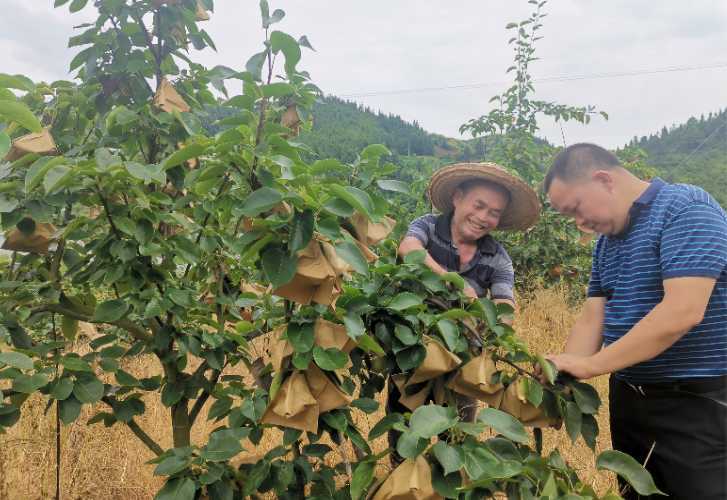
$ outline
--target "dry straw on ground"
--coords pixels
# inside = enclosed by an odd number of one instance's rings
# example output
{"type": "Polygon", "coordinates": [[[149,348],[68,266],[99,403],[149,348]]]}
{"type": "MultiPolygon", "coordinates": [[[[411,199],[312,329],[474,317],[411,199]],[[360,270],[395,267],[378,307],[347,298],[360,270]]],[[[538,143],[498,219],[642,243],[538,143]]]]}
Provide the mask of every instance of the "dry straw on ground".
{"type": "MultiPolygon", "coordinates": [[[[61,489],[63,499],[150,499],[162,484],[162,480],[152,475],[154,466],[144,463],[154,456],[122,424],[107,428],[102,424],[84,425],[94,412],[86,408],[75,424],[63,427],[61,439],[62,458],[61,471],[61,489]]],[[[38,499],[53,498],[55,491],[55,440],[53,410],[44,415],[45,403],[40,397],[34,397],[24,405],[22,419],[6,434],[0,436],[0,499],[38,499]]],[[[538,292],[521,308],[515,325],[519,334],[538,352],[558,352],[576,315],[566,302],[566,295],[562,290],[551,289],[538,292]]],[[[593,485],[597,491],[604,492],[615,485],[612,476],[594,471],[594,456],[581,440],[573,446],[564,431],[546,430],[544,434],[546,451],[559,447],[567,461],[578,469],[582,478],[593,485]]],[[[171,447],[169,411],[156,399],[146,398],[147,411],[137,422],[164,448],[171,447]]],[[[608,383],[604,376],[592,381],[605,402],[598,419],[601,430],[597,446],[599,452],[610,447],[607,402],[608,383]]],[[[161,370],[152,357],[131,360],[124,368],[138,377],[154,375],[161,370]]],[[[258,448],[247,443],[245,456],[251,459],[275,446],[282,437],[279,431],[269,430],[258,448]]],[[[364,435],[383,416],[383,410],[373,415],[358,414],[364,435]]],[[[198,444],[217,424],[209,422],[198,426],[192,440],[198,444]]],[[[330,462],[340,461],[342,456],[354,457],[349,447],[327,456],[330,462]]],[[[372,443],[372,447],[378,451],[386,447],[385,436],[372,443]]],[[[381,464],[379,473],[386,473],[386,466],[381,464]]]]}

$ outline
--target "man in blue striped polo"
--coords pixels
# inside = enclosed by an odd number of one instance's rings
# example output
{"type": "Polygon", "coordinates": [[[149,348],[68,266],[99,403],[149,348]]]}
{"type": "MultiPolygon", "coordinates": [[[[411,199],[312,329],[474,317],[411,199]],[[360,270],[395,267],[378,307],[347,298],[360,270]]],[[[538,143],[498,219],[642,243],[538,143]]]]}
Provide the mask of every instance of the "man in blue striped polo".
{"type": "MultiPolygon", "coordinates": [[[[561,213],[574,218],[580,229],[601,234],[595,247],[587,301],[567,340],[564,353],[550,357],[557,368],[583,380],[609,372],[612,447],[646,463],[659,488],[676,499],[727,499],[727,214],[709,194],[696,186],[667,183],[658,178],[649,183],[641,180],[625,169],[611,152],[592,144],[575,144],[563,150],[556,158],[545,179],[545,188],[552,206],[561,213]]],[[[638,498],[632,490],[625,498],[638,498]]]]}

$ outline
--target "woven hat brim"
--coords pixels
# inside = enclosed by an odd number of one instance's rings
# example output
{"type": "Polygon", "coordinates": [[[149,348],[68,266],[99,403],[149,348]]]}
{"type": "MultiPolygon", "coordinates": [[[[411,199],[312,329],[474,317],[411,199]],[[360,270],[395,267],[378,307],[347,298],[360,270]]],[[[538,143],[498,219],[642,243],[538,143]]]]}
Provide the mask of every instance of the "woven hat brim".
{"type": "Polygon", "coordinates": [[[429,197],[434,207],[442,213],[449,213],[453,208],[453,199],[455,191],[460,184],[471,179],[483,179],[499,185],[506,189],[510,194],[510,201],[499,222],[497,230],[524,230],[530,228],[537,222],[540,212],[540,204],[537,194],[527,183],[506,171],[503,167],[493,163],[461,163],[445,167],[434,173],[430,182],[428,191],[429,197]]]}

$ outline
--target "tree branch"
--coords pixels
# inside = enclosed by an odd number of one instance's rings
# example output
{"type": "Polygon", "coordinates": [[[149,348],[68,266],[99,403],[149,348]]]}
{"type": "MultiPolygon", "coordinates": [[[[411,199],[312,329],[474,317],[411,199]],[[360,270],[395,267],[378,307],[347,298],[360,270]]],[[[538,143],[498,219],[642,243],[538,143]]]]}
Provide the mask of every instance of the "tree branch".
{"type": "Polygon", "coordinates": [[[206,381],[209,385],[208,386],[209,390],[203,387],[203,394],[198,397],[190,411],[189,416],[189,420],[190,426],[193,425],[204,404],[206,403],[220,376],[221,372],[220,370],[213,370],[210,376],[210,379],[206,381]]]}
{"type": "MultiPolygon", "coordinates": [[[[124,422],[135,435],[157,456],[163,455],[164,451],[159,444],[155,441],[132,419],[128,422],[124,422]]],[[[112,403],[113,399],[105,395],[101,400],[113,409],[113,405],[112,403]]]]}
{"type": "Polygon", "coordinates": [[[135,339],[147,342],[151,340],[151,337],[145,329],[134,323],[128,320],[120,320],[112,322],[93,321],[91,316],[66,308],[58,304],[46,304],[33,309],[31,313],[51,312],[56,313],[82,321],[92,323],[101,323],[114,325],[128,332],[135,339]]]}

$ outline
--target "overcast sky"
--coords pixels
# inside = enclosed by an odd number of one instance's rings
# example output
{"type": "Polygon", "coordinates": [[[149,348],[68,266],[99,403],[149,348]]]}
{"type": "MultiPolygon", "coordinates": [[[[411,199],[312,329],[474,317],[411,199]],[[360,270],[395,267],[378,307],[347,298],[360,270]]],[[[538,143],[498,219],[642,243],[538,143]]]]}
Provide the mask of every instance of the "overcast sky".
{"type": "MultiPolygon", "coordinates": [[[[305,51],[299,68],[308,70],[323,92],[339,95],[383,93],[354,99],[371,107],[417,121],[427,130],[458,138],[459,125],[488,111],[488,98],[505,89],[508,79],[505,70],[513,61],[505,24],[526,18],[530,7],[525,0],[394,1],[270,0],[271,8],[283,8],[288,15],[277,27],[297,37],[306,34],[317,52],[305,51]],[[475,88],[384,94],[396,90],[454,86],[493,83],[475,88]]],[[[608,121],[598,118],[588,127],[566,123],[563,130],[567,144],[586,140],[612,147],[621,146],[635,135],[646,135],[666,126],[727,106],[727,0],[608,0],[552,0],[546,7],[547,16],[537,51],[541,59],[531,68],[535,78],[607,74],[722,65],[718,68],[536,83],[537,98],[575,105],[592,104],[611,115],[608,121]]],[[[74,26],[92,17],[93,7],[71,16],[66,8],[52,9],[53,0],[0,0],[4,8],[0,23],[0,72],[26,74],[37,80],[68,78],[67,67],[74,53],[65,46],[74,26]]],[[[216,10],[205,27],[216,42],[219,52],[205,51],[196,58],[210,67],[220,63],[240,70],[249,56],[260,50],[262,36],[257,0],[215,0],[216,10]]],[[[542,134],[555,143],[562,144],[560,128],[543,121],[542,134]]]]}

